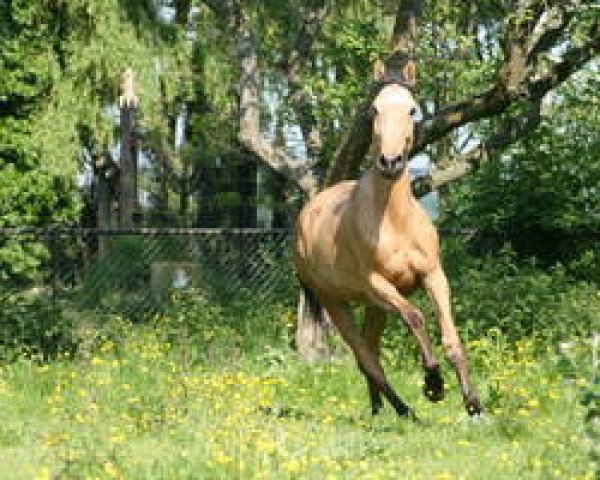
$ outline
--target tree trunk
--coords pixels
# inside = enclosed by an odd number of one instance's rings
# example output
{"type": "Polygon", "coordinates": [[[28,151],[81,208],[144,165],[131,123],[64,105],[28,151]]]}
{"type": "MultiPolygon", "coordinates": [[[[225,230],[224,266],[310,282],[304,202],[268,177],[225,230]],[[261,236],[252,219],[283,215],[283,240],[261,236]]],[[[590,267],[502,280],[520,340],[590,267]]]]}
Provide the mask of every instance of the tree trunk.
{"type": "Polygon", "coordinates": [[[135,143],[134,122],[136,110],[137,110],[138,100],[134,93],[133,78],[133,70],[127,69],[124,74],[124,78],[122,90],[123,92],[120,98],[120,118],[121,138],[120,161],[119,194],[119,226],[122,228],[132,228],[134,225],[134,218],[137,208],[137,159],[135,143]]]}

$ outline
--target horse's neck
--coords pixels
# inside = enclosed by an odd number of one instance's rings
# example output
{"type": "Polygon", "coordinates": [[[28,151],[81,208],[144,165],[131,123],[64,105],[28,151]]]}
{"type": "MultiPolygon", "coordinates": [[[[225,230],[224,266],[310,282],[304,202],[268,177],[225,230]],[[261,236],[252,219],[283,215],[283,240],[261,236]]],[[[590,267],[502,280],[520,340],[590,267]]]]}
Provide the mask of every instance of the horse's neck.
{"type": "Polygon", "coordinates": [[[406,170],[398,179],[392,181],[384,178],[379,174],[375,172],[370,172],[366,187],[370,190],[369,195],[371,200],[369,208],[383,220],[386,219],[393,223],[399,222],[406,214],[413,205],[413,197],[409,175],[406,170]]]}

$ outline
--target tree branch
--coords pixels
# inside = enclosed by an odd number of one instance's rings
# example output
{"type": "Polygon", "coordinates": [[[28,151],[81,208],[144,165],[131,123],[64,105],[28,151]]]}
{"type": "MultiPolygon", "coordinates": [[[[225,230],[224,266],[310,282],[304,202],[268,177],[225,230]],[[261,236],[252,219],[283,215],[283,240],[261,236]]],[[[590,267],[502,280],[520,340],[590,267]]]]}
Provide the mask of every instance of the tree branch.
{"type": "Polygon", "coordinates": [[[534,98],[543,96],[546,92],[554,88],[562,83],[591,59],[600,54],[600,20],[597,20],[592,26],[588,35],[589,40],[581,46],[572,48],[564,53],[561,60],[553,64],[544,74],[534,77],[527,82],[527,88],[529,96],[534,98]]]}
{"type": "Polygon", "coordinates": [[[218,16],[224,19],[230,17],[234,9],[234,0],[201,0],[207,6],[218,16]]]}
{"type": "Polygon", "coordinates": [[[236,9],[237,40],[238,52],[241,64],[240,95],[240,125],[238,138],[243,145],[269,165],[273,170],[291,180],[305,193],[310,196],[318,191],[318,179],[306,163],[289,155],[283,149],[274,147],[260,131],[260,104],[258,58],[256,46],[256,40],[249,24],[249,20],[241,9],[236,9]]]}
{"type": "MultiPolygon", "coordinates": [[[[591,27],[587,36],[588,40],[584,45],[572,48],[562,55],[562,59],[553,65],[546,71],[538,72],[538,56],[552,47],[551,40],[560,38],[560,32],[565,30],[574,12],[565,10],[559,26],[552,23],[544,25],[544,11],[540,6],[543,2],[521,2],[520,7],[534,10],[533,20],[517,24],[514,31],[508,36],[507,59],[503,66],[499,69],[495,84],[486,91],[445,107],[428,118],[417,130],[416,139],[411,155],[415,155],[429,145],[439,140],[455,129],[469,123],[501,114],[514,102],[520,100],[535,102],[539,100],[549,91],[560,85],[572,74],[600,53],[600,30],[597,22],[591,27]]],[[[368,98],[358,108],[343,138],[327,177],[327,184],[334,183],[343,179],[356,177],[362,160],[368,151],[371,139],[371,117],[366,113],[372,99],[368,98]]],[[[453,177],[458,178],[459,167],[453,177]]],[[[464,168],[464,174],[471,170],[464,168]]]]}
{"type": "Polygon", "coordinates": [[[520,114],[511,116],[505,119],[498,129],[476,147],[466,153],[455,156],[450,162],[448,167],[432,172],[430,176],[420,177],[413,182],[413,189],[418,196],[422,196],[433,190],[453,182],[476,170],[490,159],[523,137],[534,131],[541,122],[541,99],[529,103],[525,112],[520,114]]]}
{"type": "MultiPolygon", "coordinates": [[[[330,185],[344,179],[355,178],[358,173],[360,165],[370,146],[372,138],[371,124],[372,118],[370,107],[376,93],[376,89],[372,87],[367,90],[366,100],[358,105],[338,149],[334,155],[333,161],[326,176],[325,183],[330,185]]],[[[419,0],[403,0],[398,7],[391,41],[393,52],[385,61],[386,72],[393,76],[399,76],[407,60],[414,57],[417,29],[418,25],[423,14],[423,2],[419,0]]]]}
{"type": "Polygon", "coordinates": [[[310,53],[313,47],[314,43],[322,32],[323,22],[330,10],[330,5],[323,0],[320,0],[318,4],[307,10],[302,21],[302,25],[295,39],[294,44],[285,58],[283,62],[283,68],[289,83],[300,87],[299,72],[310,53]]]}

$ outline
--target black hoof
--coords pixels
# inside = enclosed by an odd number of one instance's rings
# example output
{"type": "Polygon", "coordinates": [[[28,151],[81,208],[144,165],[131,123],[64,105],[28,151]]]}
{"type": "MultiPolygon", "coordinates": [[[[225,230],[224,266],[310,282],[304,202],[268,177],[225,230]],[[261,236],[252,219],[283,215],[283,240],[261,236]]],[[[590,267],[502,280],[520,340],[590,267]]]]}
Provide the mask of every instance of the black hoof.
{"type": "Polygon", "coordinates": [[[373,416],[375,416],[379,414],[383,406],[383,404],[380,400],[379,402],[373,402],[371,406],[371,412],[373,416]]]}
{"type": "Polygon", "coordinates": [[[396,408],[396,413],[401,417],[412,421],[417,424],[421,424],[422,423],[418,417],[417,416],[414,410],[405,404],[403,404],[400,408],[396,408]]]}
{"type": "Polygon", "coordinates": [[[444,381],[442,377],[438,368],[434,370],[428,371],[425,376],[425,383],[423,389],[424,394],[429,401],[434,402],[438,402],[443,400],[445,394],[444,391],[444,381]]]}
{"type": "Polygon", "coordinates": [[[478,399],[476,398],[470,398],[465,401],[465,405],[467,412],[469,416],[479,416],[483,414],[483,410],[478,399]]]}

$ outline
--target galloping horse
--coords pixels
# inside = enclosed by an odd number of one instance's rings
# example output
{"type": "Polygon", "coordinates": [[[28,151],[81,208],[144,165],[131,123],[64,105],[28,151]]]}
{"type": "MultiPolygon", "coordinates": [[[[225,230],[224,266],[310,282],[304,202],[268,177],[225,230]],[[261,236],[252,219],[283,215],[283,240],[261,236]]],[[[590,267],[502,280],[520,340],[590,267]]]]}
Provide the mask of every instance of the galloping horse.
{"type": "Polygon", "coordinates": [[[482,410],[476,393],[470,381],[466,356],[452,319],[449,286],[440,262],[438,234],[427,214],[412,194],[407,164],[420,111],[409,89],[415,84],[415,64],[410,60],[403,69],[401,79],[385,82],[373,102],[373,130],[375,165],[357,181],[343,181],[319,193],[308,202],[298,217],[295,246],[295,263],[297,271],[313,310],[321,304],[354,354],[359,367],[367,381],[373,415],[382,407],[381,393],[387,399],[399,415],[416,418],[413,411],[396,393],[387,380],[379,359],[380,339],[385,326],[385,311],[399,313],[420,347],[425,377],[424,393],[430,401],[440,401],[444,395],[444,384],[439,365],[424,327],[423,315],[404,296],[416,287],[424,288],[436,308],[445,354],[457,373],[466,409],[470,415],[480,414],[482,410]],[[361,333],[354,324],[350,312],[350,302],[365,303],[365,323],[361,333]]]}

